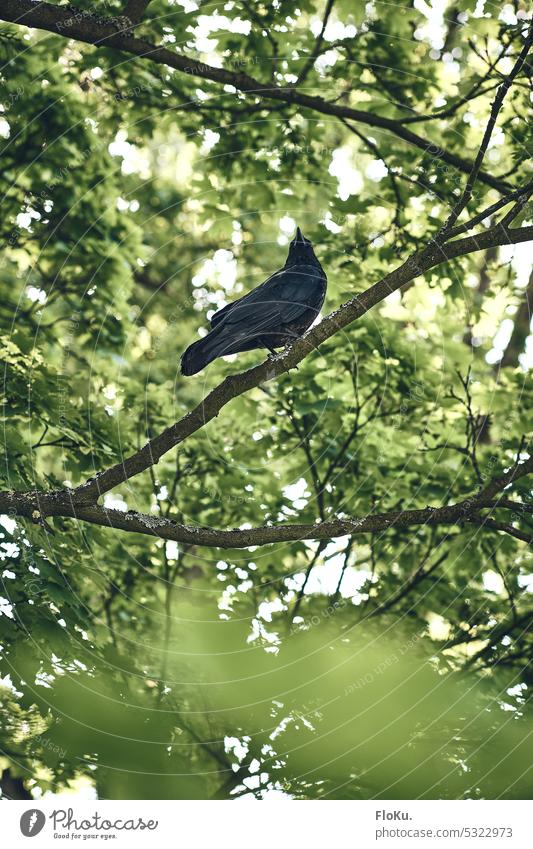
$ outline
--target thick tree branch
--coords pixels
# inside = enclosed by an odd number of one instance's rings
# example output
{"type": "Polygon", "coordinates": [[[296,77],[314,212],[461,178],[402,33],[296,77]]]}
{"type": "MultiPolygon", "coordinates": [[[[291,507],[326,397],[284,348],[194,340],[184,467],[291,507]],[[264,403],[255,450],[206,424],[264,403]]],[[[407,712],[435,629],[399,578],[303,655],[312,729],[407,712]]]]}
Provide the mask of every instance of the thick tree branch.
{"type": "MultiPolygon", "coordinates": [[[[521,447],[516,463],[504,473],[492,479],[486,487],[479,494],[478,499],[484,503],[495,499],[498,493],[502,492],[515,481],[533,472],[533,455],[521,464],[518,460],[523,447],[521,447]]],[[[508,507],[510,503],[508,499],[499,497],[496,500],[496,506],[508,507]]]]}
{"type": "Polygon", "coordinates": [[[135,24],[140,22],[146,9],[151,1],[152,0],[128,0],[123,14],[135,24]]]}
{"type": "Polygon", "coordinates": [[[530,333],[530,328],[533,315],[533,271],[532,271],[527,285],[523,292],[519,306],[515,316],[513,328],[509,342],[506,348],[499,366],[516,368],[519,364],[519,357],[524,352],[527,339],[530,333]]]}
{"type": "MultiPolygon", "coordinates": [[[[281,87],[271,83],[265,84],[245,74],[214,67],[186,55],[132,36],[128,30],[121,29],[120,19],[106,18],[68,6],[57,6],[49,3],[32,0],[3,0],[0,10],[0,19],[14,23],[43,30],[97,46],[111,47],[129,54],[167,66],[184,73],[226,85],[231,85],[242,92],[303,107],[319,113],[346,119],[386,130],[427,153],[432,157],[443,161],[464,173],[472,174],[473,162],[441,148],[438,144],[411,131],[399,121],[356,109],[302,93],[293,86],[281,87]]],[[[507,183],[480,169],[476,177],[486,184],[501,191],[508,191],[509,187],[507,183]]]]}

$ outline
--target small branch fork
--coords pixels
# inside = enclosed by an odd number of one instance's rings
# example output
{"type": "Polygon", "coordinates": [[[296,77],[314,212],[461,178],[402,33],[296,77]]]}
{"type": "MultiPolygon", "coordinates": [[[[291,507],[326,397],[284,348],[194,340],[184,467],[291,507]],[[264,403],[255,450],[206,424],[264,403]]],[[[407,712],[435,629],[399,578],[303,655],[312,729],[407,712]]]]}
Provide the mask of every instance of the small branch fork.
{"type": "MultiPolygon", "coordinates": [[[[98,47],[114,48],[140,60],[161,64],[193,77],[198,77],[223,85],[231,85],[244,94],[267,101],[275,100],[290,106],[297,106],[316,112],[386,130],[411,145],[459,170],[463,173],[471,175],[474,169],[476,179],[502,192],[511,190],[508,183],[484,170],[477,164],[435,144],[431,140],[414,132],[402,121],[358,109],[319,97],[306,94],[295,85],[287,86],[277,85],[271,80],[266,84],[246,74],[212,66],[168,47],[157,45],[133,35],[132,30],[140,21],[130,16],[143,13],[148,3],[144,0],[131,0],[126,6],[126,14],[116,18],[104,18],[93,12],[86,12],[68,5],[60,5],[32,0],[2,0],[0,8],[0,20],[46,31],[98,47]]],[[[299,82],[309,73],[304,64],[299,82]]],[[[310,57],[314,64],[316,47],[310,57]]],[[[328,1],[328,17],[332,5],[328,1]]],[[[322,32],[318,46],[318,52],[323,36],[322,32]]],[[[328,25],[326,18],[322,29],[328,25]]]]}

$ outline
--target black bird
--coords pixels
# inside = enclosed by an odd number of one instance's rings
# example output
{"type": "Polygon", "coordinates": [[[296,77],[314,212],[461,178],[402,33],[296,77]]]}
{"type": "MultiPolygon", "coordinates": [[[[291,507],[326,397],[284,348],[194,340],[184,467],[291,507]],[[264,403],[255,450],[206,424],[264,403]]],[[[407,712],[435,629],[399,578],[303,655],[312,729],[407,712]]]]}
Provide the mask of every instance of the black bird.
{"type": "Polygon", "coordinates": [[[296,235],[290,245],[285,266],[248,294],[226,306],[214,314],[211,320],[211,331],[203,338],[189,346],[181,358],[181,370],[183,375],[189,376],[198,373],[217,357],[255,349],[265,348],[275,355],[275,348],[283,347],[303,334],[315,320],[322,306],[326,292],[327,278],[313,250],[311,242],[302,235],[301,230],[297,228],[296,235]]]}

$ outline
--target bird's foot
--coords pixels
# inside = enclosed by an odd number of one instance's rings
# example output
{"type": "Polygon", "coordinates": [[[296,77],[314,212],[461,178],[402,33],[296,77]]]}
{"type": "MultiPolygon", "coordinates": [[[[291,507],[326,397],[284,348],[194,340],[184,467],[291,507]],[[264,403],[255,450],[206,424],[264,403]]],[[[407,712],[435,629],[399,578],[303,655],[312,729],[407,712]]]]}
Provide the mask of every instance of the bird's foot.
{"type": "MultiPolygon", "coordinates": [[[[283,353],[284,353],[288,352],[292,347],[295,341],[297,341],[298,336],[296,339],[292,340],[284,346],[283,353]]],[[[298,366],[296,363],[292,368],[299,370],[298,366]]]]}

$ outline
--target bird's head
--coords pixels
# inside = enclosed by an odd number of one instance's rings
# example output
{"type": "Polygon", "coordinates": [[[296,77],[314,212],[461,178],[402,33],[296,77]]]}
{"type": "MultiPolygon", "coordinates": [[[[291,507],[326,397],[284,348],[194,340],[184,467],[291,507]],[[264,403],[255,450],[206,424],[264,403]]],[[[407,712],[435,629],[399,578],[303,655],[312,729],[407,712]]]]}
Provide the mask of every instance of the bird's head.
{"type": "Polygon", "coordinates": [[[294,239],[290,243],[288,256],[286,264],[288,266],[295,264],[317,262],[313,249],[311,241],[305,238],[298,226],[296,232],[294,239]]]}

